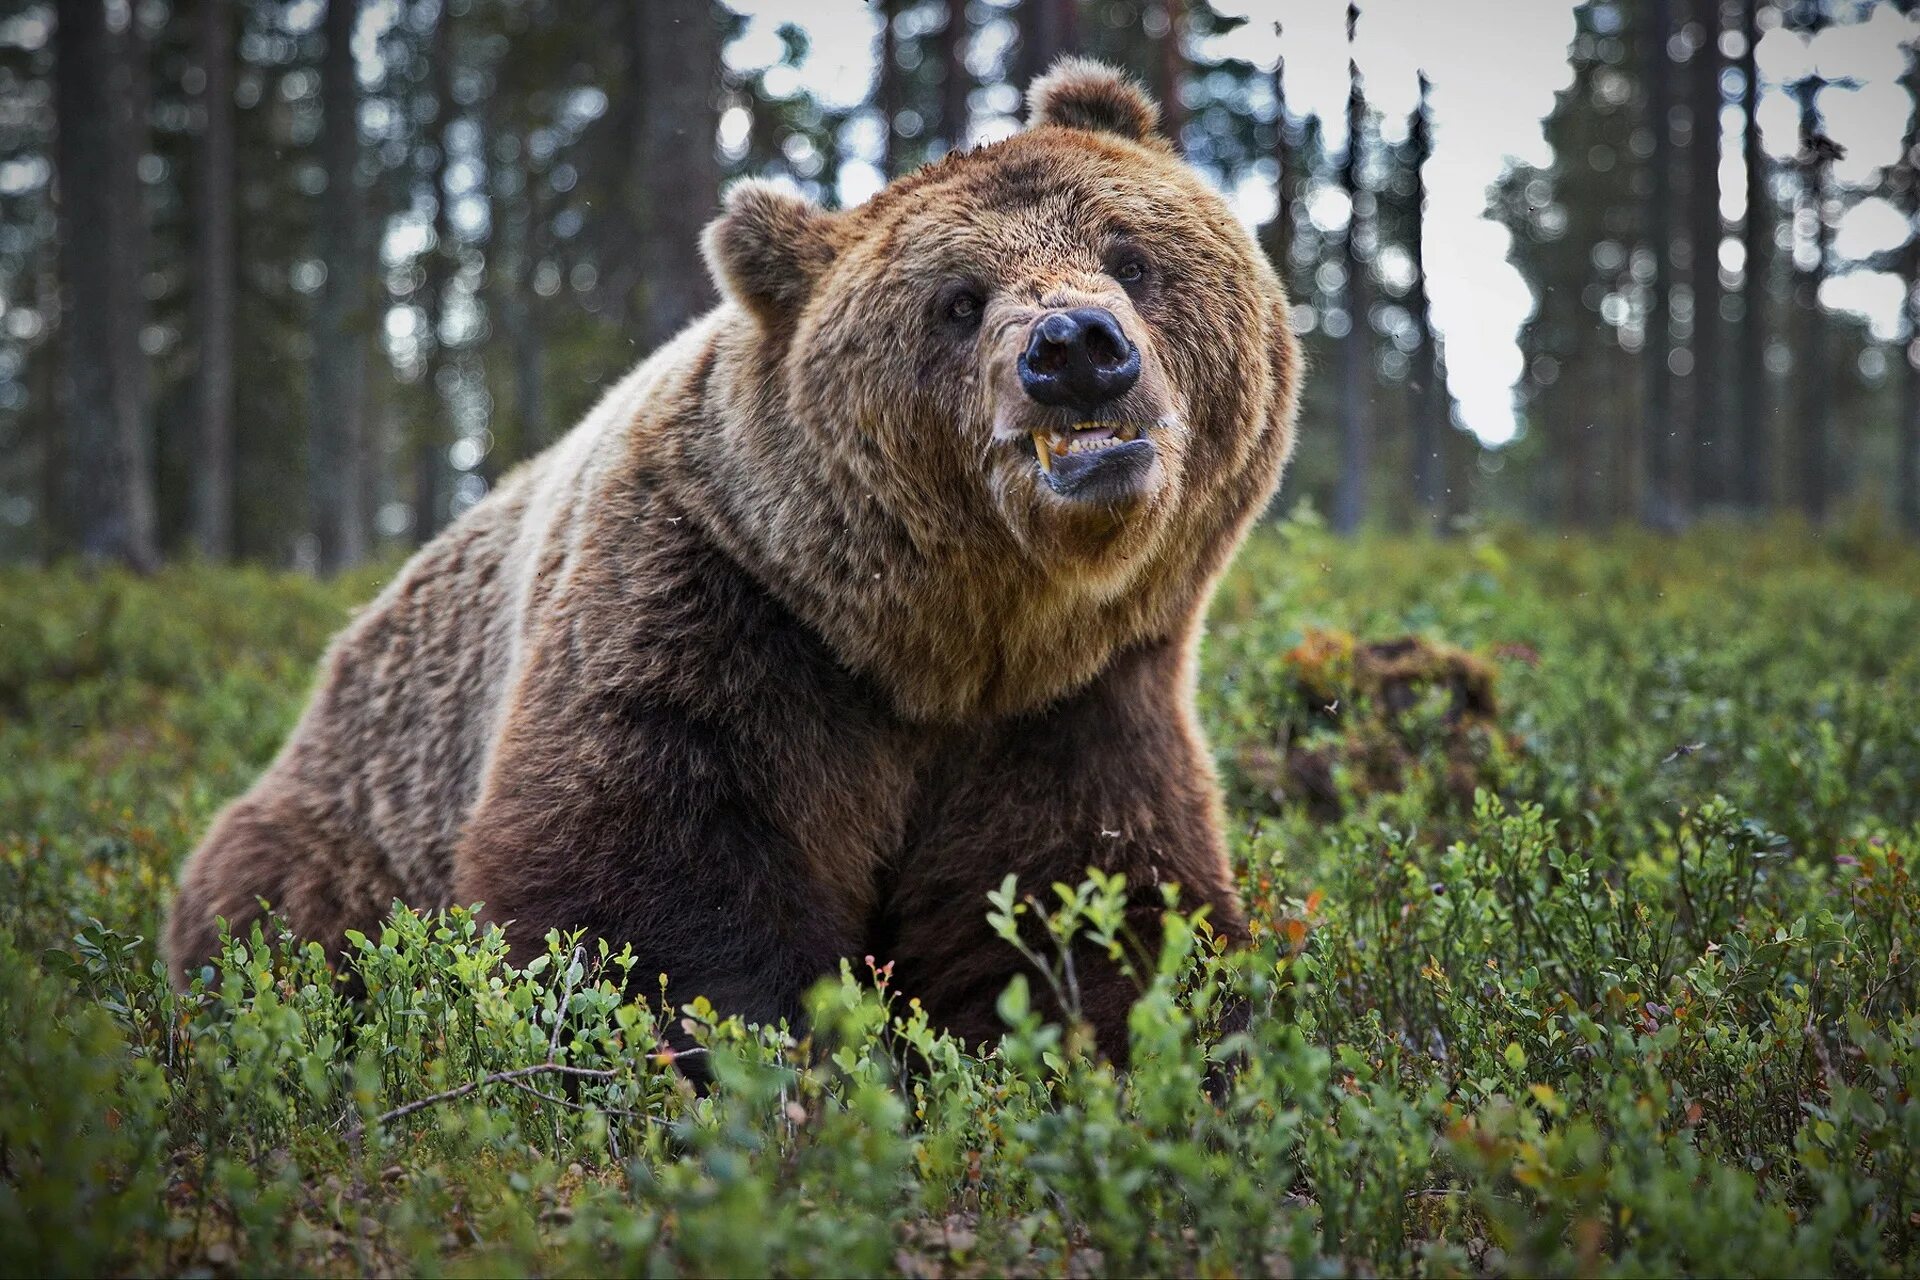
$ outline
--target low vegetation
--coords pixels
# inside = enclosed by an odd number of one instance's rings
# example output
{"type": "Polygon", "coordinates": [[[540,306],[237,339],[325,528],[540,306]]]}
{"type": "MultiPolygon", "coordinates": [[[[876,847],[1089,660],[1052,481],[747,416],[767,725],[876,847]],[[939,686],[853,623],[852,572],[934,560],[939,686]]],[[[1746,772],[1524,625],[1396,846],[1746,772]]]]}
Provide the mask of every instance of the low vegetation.
{"type": "MultiPolygon", "coordinates": [[[[559,937],[521,969],[464,914],[395,917],[356,943],[357,1001],[315,953],[271,932],[233,941],[222,977],[185,998],[169,994],[154,947],[174,871],[215,810],[268,760],[292,720],[323,641],[377,584],[181,567],[154,578],[0,572],[0,1271],[864,1273],[1912,1273],[1920,1264],[1920,888],[1920,558],[1875,537],[1734,529],[1596,543],[1511,531],[1449,541],[1337,543],[1299,520],[1259,534],[1222,590],[1199,674],[1259,948],[1220,956],[1203,921],[1174,921],[1133,1018],[1135,1070],[1121,1075],[1090,1057],[1082,1031],[1040,1020],[1038,992],[1016,983],[1001,999],[1007,1037],[984,1058],[937,1034],[882,967],[858,959],[814,992],[809,1029],[749,1027],[689,1007],[711,1091],[697,1096],[671,1062],[646,1005],[621,1002],[622,958],[559,937]],[[1255,1011],[1247,1032],[1221,1035],[1236,1000],[1255,1011]]],[[[1116,885],[1013,884],[984,904],[1013,946],[1020,915],[1114,946],[1116,885]]],[[[1044,977],[1072,999],[1071,974],[1043,951],[1044,977]]]]}

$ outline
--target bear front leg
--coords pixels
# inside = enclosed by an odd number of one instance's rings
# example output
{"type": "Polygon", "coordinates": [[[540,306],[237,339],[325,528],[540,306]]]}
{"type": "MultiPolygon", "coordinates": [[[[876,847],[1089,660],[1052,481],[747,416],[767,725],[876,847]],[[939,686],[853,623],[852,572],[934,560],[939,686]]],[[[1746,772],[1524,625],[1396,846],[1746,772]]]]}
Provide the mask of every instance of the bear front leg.
{"type": "MultiPolygon", "coordinates": [[[[1169,641],[1122,653],[1093,685],[1043,712],[1018,718],[957,744],[929,769],[904,852],[880,910],[882,934],[901,993],[920,997],[938,1022],[973,1042],[992,1041],[1003,1029],[994,1006],[1010,978],[1028,967],[1016,951],[989,931],[986,896],[1010,872],[1018,877],[1021,893],[1049,903],[1052,883],[1078,884],[1090,866],[1125,875],[1130,888],[1129,930],[1140,942],[1134,972],[1144,978],[1161,941],[1162,884],[1178,884],[1182,910],[1207,906],[1214,929],[1237,941],[1244,937],[1244,922],[1219,827],[1217,786],[1192,712],[1185,646],[1169,641]]],[[[1092,1023],[1102,1053],[1125,1062],[1128,1009],[1140,993],[1139,980],[1089,947],[1074,954],[1080,1012],[1092,1023]]],[[[1050,988],[1035,979],[1036,994],[1046,999],[1050,988]]]]}
{"type": "Polygon", "coordinates": [[[576,931],[634,951],[633,995],[657,998],[665,974],[667,1013],[703,995],[721,1012],[764,1023],[800,1017],[805,989],[860,948],[879,850],[897,844],[910,768],[899,765],[872,695],[754,585],[719,558],[687,555],[687,562],[638,601],[605,586],[581,594],[575,609],[607,612],[558,620],[531,646],[506,708],[475,806],[455,855],[454,898],[484,904],[483,918],[503,925],[520,964],[538,952],[548,930],[576,931]]]}

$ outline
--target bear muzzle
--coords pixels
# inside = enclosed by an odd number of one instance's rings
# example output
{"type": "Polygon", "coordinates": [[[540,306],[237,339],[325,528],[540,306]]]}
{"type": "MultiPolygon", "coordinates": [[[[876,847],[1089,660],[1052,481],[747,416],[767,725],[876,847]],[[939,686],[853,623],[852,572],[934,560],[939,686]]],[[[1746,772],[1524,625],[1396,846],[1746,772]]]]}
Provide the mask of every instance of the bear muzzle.
{"type": "Polygon", "coordinates": [[[1058,496],[1079,501],[1111,502],[1133,495],[1147,480],[1158,453],[1137,424],[1090,422],[1078,424],[1063,432],[1036,430],[1022,441],[1023,451],[1031,450],[1046,485],[1058,496]]]}

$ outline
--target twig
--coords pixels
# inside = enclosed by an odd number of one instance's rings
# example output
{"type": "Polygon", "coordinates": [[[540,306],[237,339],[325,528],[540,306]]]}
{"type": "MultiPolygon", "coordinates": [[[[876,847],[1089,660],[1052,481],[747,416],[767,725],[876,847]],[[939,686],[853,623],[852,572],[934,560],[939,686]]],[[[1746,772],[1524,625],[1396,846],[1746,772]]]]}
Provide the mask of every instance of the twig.
{"type": "Polygon", "coordinates": [[[583,1112],[595,1111],[635,1119],[646,1119],[646,1113],[624,1108],[576,1102],[536,1088],[523,1082],[515,1080],[505,1082],[511,1087],[535,1097],[568,1109],[583,1112]]]}
{"type": "MultiPolygon", "coordinates": [[[[612,1080],[616,1074],[613,1070],[585,1068],[550,1062],[501,1071],[441,1092],[403,1104],[375,1117],[371,1124],[382,1127],[393,1121],[435,1105],[460,1099],[490,1085],[510,1082],[544,1074],[554,1074],[599,1080],[612,1080]]],[[[360,1123],[347,1132],[348,1141],[358,1141],[367,1126],[360,1123]]]]}

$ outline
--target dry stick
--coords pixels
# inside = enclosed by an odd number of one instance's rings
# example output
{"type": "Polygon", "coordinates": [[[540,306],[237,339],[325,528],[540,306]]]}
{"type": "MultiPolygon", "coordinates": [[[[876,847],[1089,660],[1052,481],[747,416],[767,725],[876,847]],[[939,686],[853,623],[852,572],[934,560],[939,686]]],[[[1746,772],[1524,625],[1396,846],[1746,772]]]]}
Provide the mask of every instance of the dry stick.
{"type": "MultiPolygon", "coordinates": [[[[381,1114],[371,1122],[382,1127],[393,1121],[434,1105],[460,1099],[490,1085],[511,1082],[542,1074],[556,1074],[600,1080],[612,1080],[616,1074],[613,1070],[585,1068],[550,1062],[502,1071],[429,1096],[409,1102],[381,1114]]],[[[348,1141],[358,1141],[367,1126],[360,1123],[347,1132],[348,1141]]]]}

